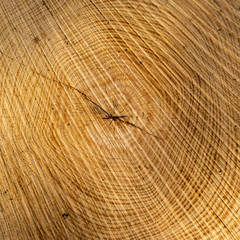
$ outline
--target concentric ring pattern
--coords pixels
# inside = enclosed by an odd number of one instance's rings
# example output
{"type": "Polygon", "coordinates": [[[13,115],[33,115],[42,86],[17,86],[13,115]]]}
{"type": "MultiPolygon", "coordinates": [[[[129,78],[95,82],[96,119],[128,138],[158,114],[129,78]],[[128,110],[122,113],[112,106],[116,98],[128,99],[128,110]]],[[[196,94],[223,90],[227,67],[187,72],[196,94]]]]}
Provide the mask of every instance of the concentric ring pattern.
{"type": "Polygon", "coordinates": [[[240,140],[239,136],[240,110],[239,98],[240,90],[240,46],[239,41],[240,1],[224,0],[209,1],[185,0],[81,0],[35,0],[1,0],[0,5],[0,227],[0,239],[103,239],[208,240],[240,240],[240,140]]]}

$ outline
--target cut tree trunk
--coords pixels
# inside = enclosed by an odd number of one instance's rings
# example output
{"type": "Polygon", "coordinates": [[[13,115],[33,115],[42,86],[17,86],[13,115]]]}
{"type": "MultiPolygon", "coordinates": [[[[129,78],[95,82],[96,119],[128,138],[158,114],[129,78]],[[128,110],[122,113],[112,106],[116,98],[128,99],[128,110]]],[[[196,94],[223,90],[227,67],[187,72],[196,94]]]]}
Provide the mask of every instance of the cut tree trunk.
{"type": "Polygon", "coordinates": [[[78,0],[0,0],[0,9],[0,239],[7,240],[32,239],[96,239],[121,240],[130,239],[183,240],[191,239],[240,240],[240,103],[240,46],[239,42],[240,28],[240,2],[233,0],[202,1],[194,0],[78,0]]]}

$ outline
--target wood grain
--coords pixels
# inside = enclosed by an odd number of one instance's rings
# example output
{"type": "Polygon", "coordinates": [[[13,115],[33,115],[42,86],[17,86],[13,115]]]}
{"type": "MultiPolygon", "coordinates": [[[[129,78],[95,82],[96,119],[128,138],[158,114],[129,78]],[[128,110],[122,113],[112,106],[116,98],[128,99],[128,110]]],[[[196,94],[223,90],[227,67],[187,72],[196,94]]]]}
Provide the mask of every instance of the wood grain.
{"type": "Polygon", "coordinates": [[[239,96],[240,92],[239,30],[240,22],[240,2],[236,0],[185,0],[181,1],[175,0],[66,0],[1,0],[0,5],[0,199],[0,239],[112,239],[119,240],[128,239],[185,240],[191,239],[232,240],[240,239],[240,136],[239,132],[240,114],[239,96]]]}

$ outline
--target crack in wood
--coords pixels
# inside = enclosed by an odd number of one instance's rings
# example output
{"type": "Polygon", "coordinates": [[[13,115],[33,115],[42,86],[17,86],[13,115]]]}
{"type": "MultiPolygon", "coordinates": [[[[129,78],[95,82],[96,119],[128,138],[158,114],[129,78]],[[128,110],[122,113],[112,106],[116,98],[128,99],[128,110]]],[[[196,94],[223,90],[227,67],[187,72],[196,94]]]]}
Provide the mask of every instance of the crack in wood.
{"type": "Polygon", "coordinates": [[[95,102],[84,93],[79,90],[76,88],[70,85],[63,83],[60,82],[55,80],[51,80],[58,83],[63,86],[68,87],[76,91],[82,95],[86,100],[90,102],[98,108],[108,116],[101,118],[104,119],[112,119],[114,121],[119,121],[129,125],[142,131],[151,136],[159,139],[160,137],[138,126],[133,123],[130,122],[122,119],[123,118],[127,118],[128,116],[123,115],[121,116],[113,115],[109,113],[101,106],[95,102]]]}
{"type": "MultiPolygon", "coordinates": [[[[62,83],[54,79],[49,78],[38,72],[38,71],[31,68],[29,69],[40,76],[44,77],[44,78],[57,83],[63,86],[67,87],[76,91],[84,97],[84,99],[85,99],[90,102],[106,114],[106,117],[101,118],[104,119],[111,119],[114,121],[119,121],[129,125],[142,131],[146,133],[147,134],[159,139],[160,137],[138,126],[128,121],[121,119],[129,117],[124,115],[120,116],[113,115],[108,112],[101,106],[95,102],[84,93],[76,88],[68,84],[62,83]]],[[[28,68],[28,66],[9,56],[5,54],[0,50],[0,54],[1,54],[13,60],[13,61],[17,61],[20,65],[26,67],[24,68],[28,68]]]]}

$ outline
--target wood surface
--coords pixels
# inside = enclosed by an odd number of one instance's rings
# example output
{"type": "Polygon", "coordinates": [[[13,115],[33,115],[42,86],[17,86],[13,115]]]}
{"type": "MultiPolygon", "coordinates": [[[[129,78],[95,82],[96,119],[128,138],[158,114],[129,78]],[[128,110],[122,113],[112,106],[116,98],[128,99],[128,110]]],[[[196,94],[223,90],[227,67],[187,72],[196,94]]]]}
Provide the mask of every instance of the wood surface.
{"type": "Polygon", "coordinates": [[[127,239],[184,240],[240,240],[240,235],[240,124],[240,106],[239,102],[240,86],[240,28],[240,2],[235,0],[45,0],[0,0],[0,236],[0,240],[51,239],[94,239],[123,240],[127,239]]]}

